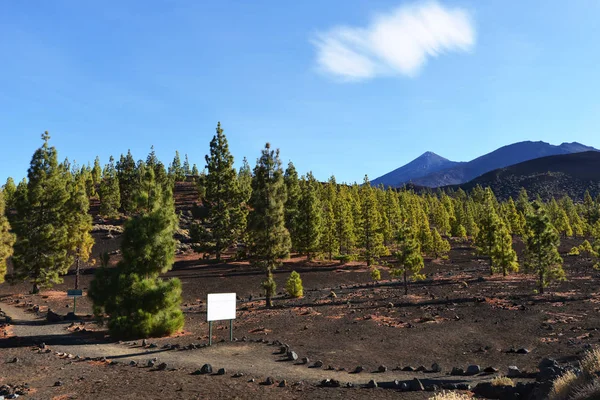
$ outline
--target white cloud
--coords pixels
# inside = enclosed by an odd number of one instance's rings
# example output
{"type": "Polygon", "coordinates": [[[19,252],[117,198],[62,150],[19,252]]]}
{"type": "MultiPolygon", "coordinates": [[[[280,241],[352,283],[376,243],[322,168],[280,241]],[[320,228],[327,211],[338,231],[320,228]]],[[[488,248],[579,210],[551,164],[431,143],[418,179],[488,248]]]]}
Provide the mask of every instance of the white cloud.
{"type": "Polygon", "coordinates": [[[346,80],[362,80],[384,75],[395,75],[399,74],[411,77],[417,75],[429,57],[435,57],[446,52],[469,52],[475,44],[475,28],[468,12],[460,8],[447,8],[434,1],[401,6],[386,14],[377,15],[367,27],[335,27],[326,32],[319,33],[314,41],[317,52],[317,63],[320,70],[346,80]]]}

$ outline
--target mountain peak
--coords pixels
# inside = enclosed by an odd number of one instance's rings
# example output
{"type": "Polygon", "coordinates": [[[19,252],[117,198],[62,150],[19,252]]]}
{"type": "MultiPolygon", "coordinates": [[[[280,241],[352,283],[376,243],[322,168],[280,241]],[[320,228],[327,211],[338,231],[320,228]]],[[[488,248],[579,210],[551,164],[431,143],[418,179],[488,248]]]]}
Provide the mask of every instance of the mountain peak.
{"type": "Polygon", "coordinates": [[[439,158],[444,158],[431,151],[427,151],[417,158],[428,158],[432,157],[439,158]]]}

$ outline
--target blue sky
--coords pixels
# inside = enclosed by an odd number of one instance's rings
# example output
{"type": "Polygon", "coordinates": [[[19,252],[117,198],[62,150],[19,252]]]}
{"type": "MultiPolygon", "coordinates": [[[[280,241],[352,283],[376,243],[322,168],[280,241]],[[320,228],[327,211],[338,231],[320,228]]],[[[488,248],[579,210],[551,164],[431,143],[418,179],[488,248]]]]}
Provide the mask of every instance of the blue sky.
{"type": "Polygon", "coordinates": [[[135,159],[145,158],[152,144],[163,161],[170,162],[177,149],[201,167],[217,122],[221,121],[238,165],[245,155],[253,165],[266,141],[281,149],[283,163],[293,160],[301,174],[311,170],[322,181],[334,173],[339,181],[361,181],[365,173],[374,179],[429,150],[456,161],[469,160],[504,145],[523,140],[542,140],[557,144],[566,141],[577,141],[600,148],[600,45],[600,0],[550,1],[475,0],[427,2],[374,0],[282,1],[126,1],[83,2],[54,0],[44,2],[0,1],[0,183],[10,176],[22,179],[43,131],[49,130],[60,157],[87,163],[99,155],[102,163],[131,149],[135,159]]]}

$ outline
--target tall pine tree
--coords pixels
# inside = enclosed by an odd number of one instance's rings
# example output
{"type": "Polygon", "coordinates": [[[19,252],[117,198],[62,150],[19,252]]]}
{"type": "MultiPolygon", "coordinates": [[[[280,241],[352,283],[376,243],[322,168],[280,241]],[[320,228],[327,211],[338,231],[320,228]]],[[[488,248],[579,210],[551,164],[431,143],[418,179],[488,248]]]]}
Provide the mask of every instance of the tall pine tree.
{"type": "Polygon", "coordinates": [[[286,201],[286,188],[278,150],[276,151],[271,150],[270,144],[267,143],[254,170],[252,185],[252,194],[250,200],[251,211],[248,217],[248,227],[250,239],[251,263],[263,269],[266,274],[266,279],[263,283],[266,297],[266,307],[272,307],[272,298],[277,288],[273,276],[273,272],[289,254],[291,243],[290,236],[285,226],[285,220],[284,205],[286,201]]]}
{"type": "Polygon", "coordinates": [[[76,270],[75,289],[79,289],[79,283],[81,263],[88,262],[94,242],[91,232],[92,226],[92,216],[88,214],[89,208],[89,200],[86,192],[85,177],[81,175],[75,177],[69,186],[70,197],[66,204],[66,220],[68,221],[69,239],[70,246],[69,251],[70,256],[74,259],[76,270]]]}
{"type": "Polygon", "coordinates": [[[565,280],[565,275],[562,265],[563,261],[558,252],[558,248],[560,240],[555,228],[551,224],[549,218],[543,205],[539,201],[535,201],[532,206],[531,212],[527,215],[525,242],[526,247],[525,256],[525,267],[538,275],[539,293],[544,293],[544,289],[551,280],[565,280]]]}
{"type": "Polygon", "coordinates": [[[236,171],[233,165],[234,159],[229,150],[227,139],[219,122],[216,129],[216,134],[210,142],[210,154],[205,156],[207,173],[205,179],[205,194],[203,200],[204,205],[208,208],[208,215],[204,225],[207,229],[205,236],[206,243],[204,247],[215,253],[218,262],[221,258],[222,253],[240,237],[244,228],[244,220],[242,210],[239,185],[236,171]]]}
{"type": "Polygon", "coordinates": [[[181,284],[178,279],[162,280],[159,275],[170,270],[173,264],[175,256],[176,242],[173,236],[177,228],[177,221],[172,192],[168,187],[165,191],[155,180],[153,168],[144,167],[140,183],[133,194],[135,201],[135,209],[141,211],[126,222],[121,246],[122,259],[115,268],[100,268],[90,286],[89,294],[94,304],[94,312],[98,318],[108,313],[108,325],[111,335],[120,338],[134,338],[169,335],[181,329],[184,323],[184,317],[180,308],[181,298],[181,284]]]}
{"type": "Polygon", "coordinates": [[[31,282],[33,286],[32,293],[39,293],[39,288],[63,281],[60,276],[65,274],[70,266],[70,260],[68,253],[70,246],[66,203],[69,198],[65,170],[57,161],[57,150],[49,145],[50,135],[46,132],[41,136],[44,143],[33,155],[28,172],[27,190],[16,204],[17,212],[13,226],[17,239],[14,248],[13,262],[15,271],[17,277],[31,282]]]}
{"type": "Polygon", "coordinates": [[[99,187],[100,207],[100,214],[107,217],[112,218],[118,216],[121,201],[118,176],[114,164],[114,158],[111,156],[108,163],[105,167],[102,180],[101,179],[99,187]]]}
{"type": "Polygon", "coordinates": [[[298,250],[300,247],[299,226],[298,228],[300,214],[299,209],[299,205],[301,193],[298,174],[293,163],[290,161],[285,171],[284,180],[286,187],[287,197],[285,205],[285,223],[290,235],[293,250],[298,250]]]}
{"type": "Polygon", "coordinates": [[[375,189],[370,184],[368,177],[365,174],[364,182],[360,189],[361,213],[362,226],[361,227],[361,244],[364,250],[364,259],[366,260],[367,266],[371,266],[375,259],[382,254],[383,244],[383,236],[380,232],[381,224],[381,218],[378,209],[377,200],[375,194],[375,189]]]}
{"type": "Polygon", "coordinates": [[[15,241],[15,237],[11,232],[11,228],[8,220],[5,214],[6,210],[4,196],[4,190],[0,190],[0,283],[4,282],[4,278],[7,270],[7,260],[13,253],[13,246],[15,241]]]}
{"type": "Polygon", "coordinates": [[[302,177],[300,183],[301,193],[298,205],[298,220],[297,224],[298,234],[298,250],[306,256],[310,260],[319,247],[321,231],[321,206],[318,194],[318,183],[310,171],[306,178],[302,177]]]}
{"type": "Polygon", "coordinates": [[[413,280],[417,280],[424,279],[424,275],[420,274],[420,272],[424,266],[424,262],[421,253],[420,245],[418,241],[415,237],[415,233],[407,225],[401,229],[397,237],[398,250],[394,254],[398,263],[398,267],[394,267],[391,271],[391,276],[396,277],[403,276],[405,296],[408,294],[408,279],[409,273],[413,280]]]}
{"type": "Polygon", "coordinates": [[[501,223],[495,233],[496,237],[494,242],[494,246],[491,251],[492,264],[497,271],[501,271],[504,277],[510,272],[517,272],[519,267],[516,253],[512,245],[512,236],[506,224],[501,223]]]}

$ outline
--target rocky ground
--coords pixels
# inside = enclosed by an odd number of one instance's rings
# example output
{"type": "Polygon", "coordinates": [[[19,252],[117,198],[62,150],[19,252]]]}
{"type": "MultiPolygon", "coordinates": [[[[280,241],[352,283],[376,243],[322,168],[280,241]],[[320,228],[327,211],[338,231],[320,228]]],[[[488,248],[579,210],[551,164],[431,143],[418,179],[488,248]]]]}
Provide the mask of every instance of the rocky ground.
{"type": "MultiPolygon", "coordinates": [[[[388,273],[382,268],[384,281],[373,283],[365,266],[358,263],[346,265],[324,262],[306,262],[298,257],[289,261],[275,274],[278,287],[283,288],[291,270],[299,271],[304,283],[305,297],[295,300],[277,296],[274,309],[265,309],[258,293],[263,273],[242,262],[214,263],[198,260],[199,254],[181,254],[174,269],[165,276],[181,278],[184,290],[185,331],[175,337],[151,339],[144,348],[141,342],[115,343],[90,319],[91,305],[85,297],[77,303],[77,314],[83,317],[83,324],[59,323],[39,325],[36,314],[43,318],[49,307],[60,316],[72,311],[72,300],[66,298],[65,291],[73,286],[73,275],[66,276],[64,283],[35,296],[26,294],[30,288],[26,285],[0,285],[1,308],[17,317],[0,332],[0,385],[21,385],[27,382],[26,398],[112,398],[118,394],[124,398],[146,396],[150,398],[270,398],[343,398],[373,397],[371,390],[362,388],[372,380],[392,389],[376,389],[378,398],[397,396],[403,381],[409,386],[417,377],[424,386],[465,383],[473,388],[477,383],[507,374],[510,366],[517,366],[520,372],[511,371],[523,383],[534,381],[541,359],[557,359],[557,368],[574,363],[582,353],[598,344],[600,294],[597,288],[599,273],[592,268],[592,261],[582,256],[566,256],[566,252],[581,240],[564,240],[562,247],[568,281],[551,285],[545,295],[536,294],[534,277],[520,274],[508,277],[489,276],[487,262],[474,256],[472,248],[455,242],[449,260],[426,260],[427,280],[410,285],[407,297],[398,281],[386,280],[388,273]],[[205,302],[207,293],[231,291],[238,294],[238,315],[234,325],[235,344],[217,342],[229,338],[228,323],[216,324],[212,339],[218,344],[210,348],[204,347],[208,340],[205,302]],[[469,365],[496,368],[498,373],[453,376],[448,374],[455,368],[466,372],[469,365]],[[206,363],[211,363],[215,372],[224,367],[226,374],[191,375],[206,363]],[[344,386],[351,381],[353,388],[320,388],[323,379],[334,379],[344,386]],[[299,358],[295,361],[287,361],[278,344],[286,344],[299,358]],[[441,367],[441,372],[410,371],[423,369],[431,371],[433,363],[441,367]],[[35,346],[43,341],[51,351],[46,353],[35,346]],[[268,376],[274,379],[274,385],[261,385],[268,376]],[[147,361],[157,357],[155,367],[147,367],[147,361]],[[286,387],[278,387],[282,379],[286,381],[286,387]],[[136,367],[128,366],[131,361],[138,362],[136,367]],[[232,378],[239,371],[244,377],[232,378]],[[364,370],[354,374],[358,366],[364,370]]],[[[430,392],[404,392],[402,398],[424,399],[432,396],[430,392]]],[[[85,273],[82,277],[84,292],[93,276],[85,273]]],[[[109,249],[118,238],[111,238],[105,247],[109,249]]]]}

